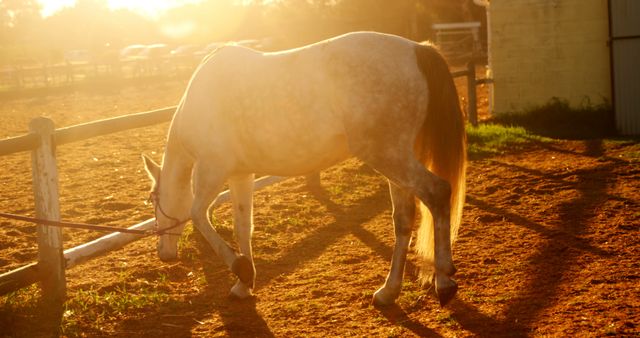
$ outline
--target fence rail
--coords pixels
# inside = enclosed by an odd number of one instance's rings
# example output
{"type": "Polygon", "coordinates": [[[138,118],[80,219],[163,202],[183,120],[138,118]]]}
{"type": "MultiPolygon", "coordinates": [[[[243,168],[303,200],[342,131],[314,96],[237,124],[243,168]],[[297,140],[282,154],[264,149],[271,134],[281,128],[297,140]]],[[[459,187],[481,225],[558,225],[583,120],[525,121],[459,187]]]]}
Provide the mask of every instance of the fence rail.
{"type": "MultiPolygon", "coordinates": [[[[56,129],[53,134],[53,137],[55,145],[65,144],[105,135],[112,133],[149,126],[170,121],[177,106],[170,107],[144,112],[121,116],[108,119],[94,121],[82,124],[56,129]]],[[[30,133],[25,135],[0,140],[0,156],[8,155],[19,152],[35,150],[38,146],[38,136],[34,133],[30,133]]]]}
{"type": "Polygon", "coordinates": [[[55,144],[58,145],[84,140],[95,137],[106,135],[112,133],[149,126],[170,121],[176,109],[176,106],[151,111],[133,114],[102,120],[95,121],[59,129],[54,133],[55,144]]]}

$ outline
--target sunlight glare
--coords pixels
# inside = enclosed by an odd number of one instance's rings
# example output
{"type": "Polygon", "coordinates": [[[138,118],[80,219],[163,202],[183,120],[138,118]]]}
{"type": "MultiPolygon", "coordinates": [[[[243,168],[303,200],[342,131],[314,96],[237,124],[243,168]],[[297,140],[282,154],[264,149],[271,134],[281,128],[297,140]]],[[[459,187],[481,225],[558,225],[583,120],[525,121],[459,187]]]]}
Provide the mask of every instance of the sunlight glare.
{"type": "MultiPolygon", "coordinates": [[[[127,9],[151,18],[157,18],[162,14],[168,10],[188,4],[203,2],[200,0],[104,0],[107,4],[108,8],[112,10],[123,9],[127,9]]],[[[42,7],[41,13],[45,18],[52,15],[66,7],[72,7],[76,4],[77,0],[37,0],[42,7]]]]}
{"type": "Polygon", "coordinates": [[[41,12],[42,16],[46,17],[50,16],[59,11],[65,7],[70,7],[75,6],[76,0],[38,0],[38,2],[42,7],[41,12]]]}
{"type": "Polygon", "coordinates": [[[113,10],[118,9],[128,9],[143,15],[154,18],[157,18],[167,10],[189,4],[201,2],[203,0],[126,0],[107,0],[109,8],[113,10]]]}

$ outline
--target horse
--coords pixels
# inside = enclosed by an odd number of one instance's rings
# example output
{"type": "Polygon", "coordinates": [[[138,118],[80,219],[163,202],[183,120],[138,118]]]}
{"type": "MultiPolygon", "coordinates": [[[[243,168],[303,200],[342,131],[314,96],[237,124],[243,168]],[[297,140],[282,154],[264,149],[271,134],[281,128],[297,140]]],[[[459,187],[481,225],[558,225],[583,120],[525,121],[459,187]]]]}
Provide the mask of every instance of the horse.
{"type": "Polygon", "coordinates": [[[419,262],[421,282],[434,282],[439,303],[443,306],[453,298],[458,289],[451,249],[459,228],[465,193],[466,145],[464,120],[454,83],[446,61],[434,46],[391,35],[372,32],[354,32],[302,47],[278,52],[261,52],[239,46],[223,46],[205,57],[193,74],[171,122],[161,166],[143,154],[145,169],[152,181],[151,195],[156,209],[156,226],[162,232],[157,247],[160,260],[177,259],[177,241],[187,220],[191,220],[237,279],[229,295],[242,299],[253,295],[256,272],[253,259],[251,239],[253,230],[253,189],[254,173],[283,176],[297,176],[317,171],[354,156],[388,179],[393,209],[392,216],[395,232],[395,243],[389,271],[384,284],[373,295],[373,305],[392,305],[399,296],[413,228],[420,217],[416,246],[419,262]],[[213,229],[208,210],[226,181],[230,187],[237,252],[213,229]]]}

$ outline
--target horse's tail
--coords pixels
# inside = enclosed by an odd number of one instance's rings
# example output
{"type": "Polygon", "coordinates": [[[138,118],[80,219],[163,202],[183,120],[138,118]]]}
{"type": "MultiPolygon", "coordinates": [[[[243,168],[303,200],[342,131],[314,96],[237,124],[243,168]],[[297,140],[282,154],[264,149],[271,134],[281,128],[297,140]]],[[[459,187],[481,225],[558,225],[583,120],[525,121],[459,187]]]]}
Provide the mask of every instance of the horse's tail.
{"type": "MultiPolygon", "coordinates": [[[[443,57],[434,47],[426,45],[418,45],[416,49],[417,62],[420,69],[427,82],[428,92],[428,104],[426,118],[415,146],[417,156],[431,172],[450,183],[451,189],[450,208],[451,222],[450,231],[451,245],[455,241],[461,221],[462,212],[465,196],[466,146],[465,120],[460,106],[456,88],[447,64],[443,57]]],[[[424,282],[430,282],[434,274],[434,254],[435,247],[433,218],[428,208],[422,203],[417,200],[421,216],[421,222],[417,236],[416,248],[420,259],[420,279],[424,282]]]]}

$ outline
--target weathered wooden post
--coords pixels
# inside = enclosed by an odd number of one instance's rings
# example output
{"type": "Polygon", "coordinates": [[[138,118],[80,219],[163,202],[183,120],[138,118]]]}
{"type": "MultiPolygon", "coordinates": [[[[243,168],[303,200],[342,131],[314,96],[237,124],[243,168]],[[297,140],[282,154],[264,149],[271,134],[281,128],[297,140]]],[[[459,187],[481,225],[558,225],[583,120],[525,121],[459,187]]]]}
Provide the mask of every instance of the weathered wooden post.
{"type": "MultiPolygon", "coordinates": [[[[53,137],[55,129],[53,121],[47,118],[41,117],[32,120],[29,125],[30,132],[38,135],[38,146],[32,153],[32,172],[36,214],[37,218],[59,221],[60,217],[58,178],[55,154],[55,145],[53,137]]],[[[44,302],[49,305],[54,305],[62,304],[66,295],[65,265],[63,254],[62,232],[61,228],[41,225],[37,225],[37,230],[39,254],[38,261],[38,267],[41,277],[44,302]]]]}
{"type": "Polygon", "coordinates": [[[468,102],[468,116],[470,123],[474,126],[478,125],[477,109],[476,82],[476,70],[475,59],[473,56],[467,64],[467,72],[468,102]]]}

